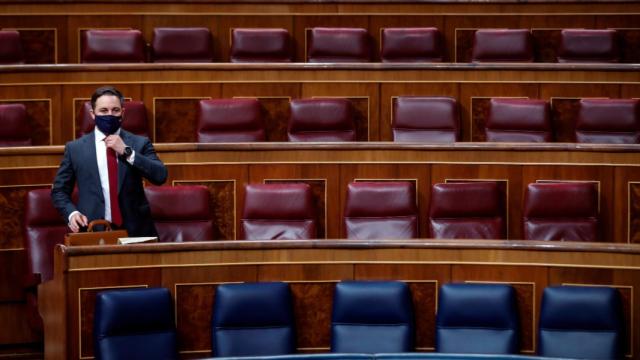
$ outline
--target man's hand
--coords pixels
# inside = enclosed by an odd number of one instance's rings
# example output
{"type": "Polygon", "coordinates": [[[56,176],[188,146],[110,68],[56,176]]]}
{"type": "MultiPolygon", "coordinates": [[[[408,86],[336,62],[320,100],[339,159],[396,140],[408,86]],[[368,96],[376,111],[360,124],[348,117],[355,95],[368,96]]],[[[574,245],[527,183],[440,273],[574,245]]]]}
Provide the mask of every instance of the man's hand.
{"type": "Polygon", "coordinates": [[[87,217],[79,212],[75,212],[70,218],[69,224],[69,228],[70,228],[72,232],[77,233],[80,229],[80,227],[88,225],[88,221],[87,217]]]}
{"type": "Polygon", "coordinates": [[[111,148],[112,149],[119,155],[123,155],[125,150],[126,145],[125,144],[119,135],[109,135],[104,140],[107,148],[111,148]]]}

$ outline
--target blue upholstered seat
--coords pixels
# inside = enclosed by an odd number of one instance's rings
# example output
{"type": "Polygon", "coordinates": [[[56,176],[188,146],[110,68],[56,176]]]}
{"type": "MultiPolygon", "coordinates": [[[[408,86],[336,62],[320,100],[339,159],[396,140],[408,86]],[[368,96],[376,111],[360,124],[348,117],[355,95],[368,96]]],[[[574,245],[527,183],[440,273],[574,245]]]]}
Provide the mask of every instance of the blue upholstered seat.
{"type": "Polygon", "coordinates": [[[545,288],[543,295],[539,325],[539,354],[543,356],[563,357],[589,359],[617,359],[622,358],[622,349],[624,328],[620,293],[616,289],[605,287],[554,286],[545,288]]]}
{"type": "Polygon", "coordinates": [[[219,285],[216,290],[212,324],[212,339],[214,356],[258,356],[291,354],[295,352],[295,336],[291,294],[287,284],[278,282],[226,284],[219,285]]]}
{"type": "Polygon", "coordinates": [[[517,308],[514,289],[510,285],[496,284],[456,284],[444,284],[440,289],[436,327],[436,348],[437,352],[454,353],[514,354],[518,353],[519,327],[517,308]]]}
{"type": "Polygon", "coordinates": [[[331,351],[345,353],[383,353],[412,351],[414,338],[414,326],[411,296],[408,286],[401,282],[366,282],[341,282],[336,285],[333,306],[331,333],[331,351]]]}
{"type": "Polygon", "coordinates": [[[142,288],[140,289],[111,290],[98,293],[94,317],[94,350],[96,359],[177,359],[178,355],[172,303],[170,292],[164,288],[142,288]]]}

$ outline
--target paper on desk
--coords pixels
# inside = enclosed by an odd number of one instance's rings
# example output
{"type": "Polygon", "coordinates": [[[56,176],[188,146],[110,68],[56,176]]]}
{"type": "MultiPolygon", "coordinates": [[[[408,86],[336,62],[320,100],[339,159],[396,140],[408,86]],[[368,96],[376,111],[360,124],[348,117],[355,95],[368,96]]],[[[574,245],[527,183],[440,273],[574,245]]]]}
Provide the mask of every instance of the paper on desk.
{"type": "Polygon", "coordinates": [[[118,244],[133,244],[140,243],[153,242],[157,242],[159,238],[155,237],[121,237],[123,238],[118,238],[118,244]]]}

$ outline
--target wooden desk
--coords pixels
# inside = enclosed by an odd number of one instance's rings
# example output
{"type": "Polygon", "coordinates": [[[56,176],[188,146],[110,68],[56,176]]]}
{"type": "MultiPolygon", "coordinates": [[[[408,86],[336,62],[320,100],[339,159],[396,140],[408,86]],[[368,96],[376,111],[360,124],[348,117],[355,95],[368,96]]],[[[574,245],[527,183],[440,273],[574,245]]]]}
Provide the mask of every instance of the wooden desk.
{"type": "Polygon", "coordinates": [[[78,359],[92,356],[92,324],[95,296],[98,291],[111,288],[160,286],[169,288],[174,298],[180,349],[183,355],[206,357],[210,351],[210,322],[215,286],[222,283],[250,281],[285,281],[291,285],[297,329],[297,344],[299,351],[311,352],[328,351],[330,342],[329,333],[333,287],[339,280],[399,280],[409,282],[415,306],[417,337],[416,351],[432,351],[434,344],[434,325],[439,285],[449,282],[492,282],[512,284],[517,292],[522,331],[521,350],[525,355],[536,351],[536,326],[542,291],[546,286],[559,284],[576,285],[614,286],[622,294],[630,344],[627,354],[631,358],[638,358],[640,353],[640,300],[636,293],[640,285],[640,245],[532,242],[522,241],[459,241],[453,240],[377,241],[319,240],[315,241],[274,241],[260,242],[238,241],[66,248],[62,245],[56,249],[54,279],[40,287],[41,311],[45,320],[45,350],[47,359],[78,359]]]}

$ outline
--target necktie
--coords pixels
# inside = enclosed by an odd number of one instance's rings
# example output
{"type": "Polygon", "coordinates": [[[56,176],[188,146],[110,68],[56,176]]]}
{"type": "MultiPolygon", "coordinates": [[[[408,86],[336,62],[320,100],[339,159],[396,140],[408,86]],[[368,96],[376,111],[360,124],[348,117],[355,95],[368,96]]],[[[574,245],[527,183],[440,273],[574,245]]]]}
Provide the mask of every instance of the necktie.
{"type": "Polygon", "coordinates": [[[107,163],[108,167],[109,189],[110,196],[111,216],[111,222],[118,226],[122,224],[122,217],[119,206],[118,197],[118,166],[115,152],[112,148],[107,148],[107,163]]]}

